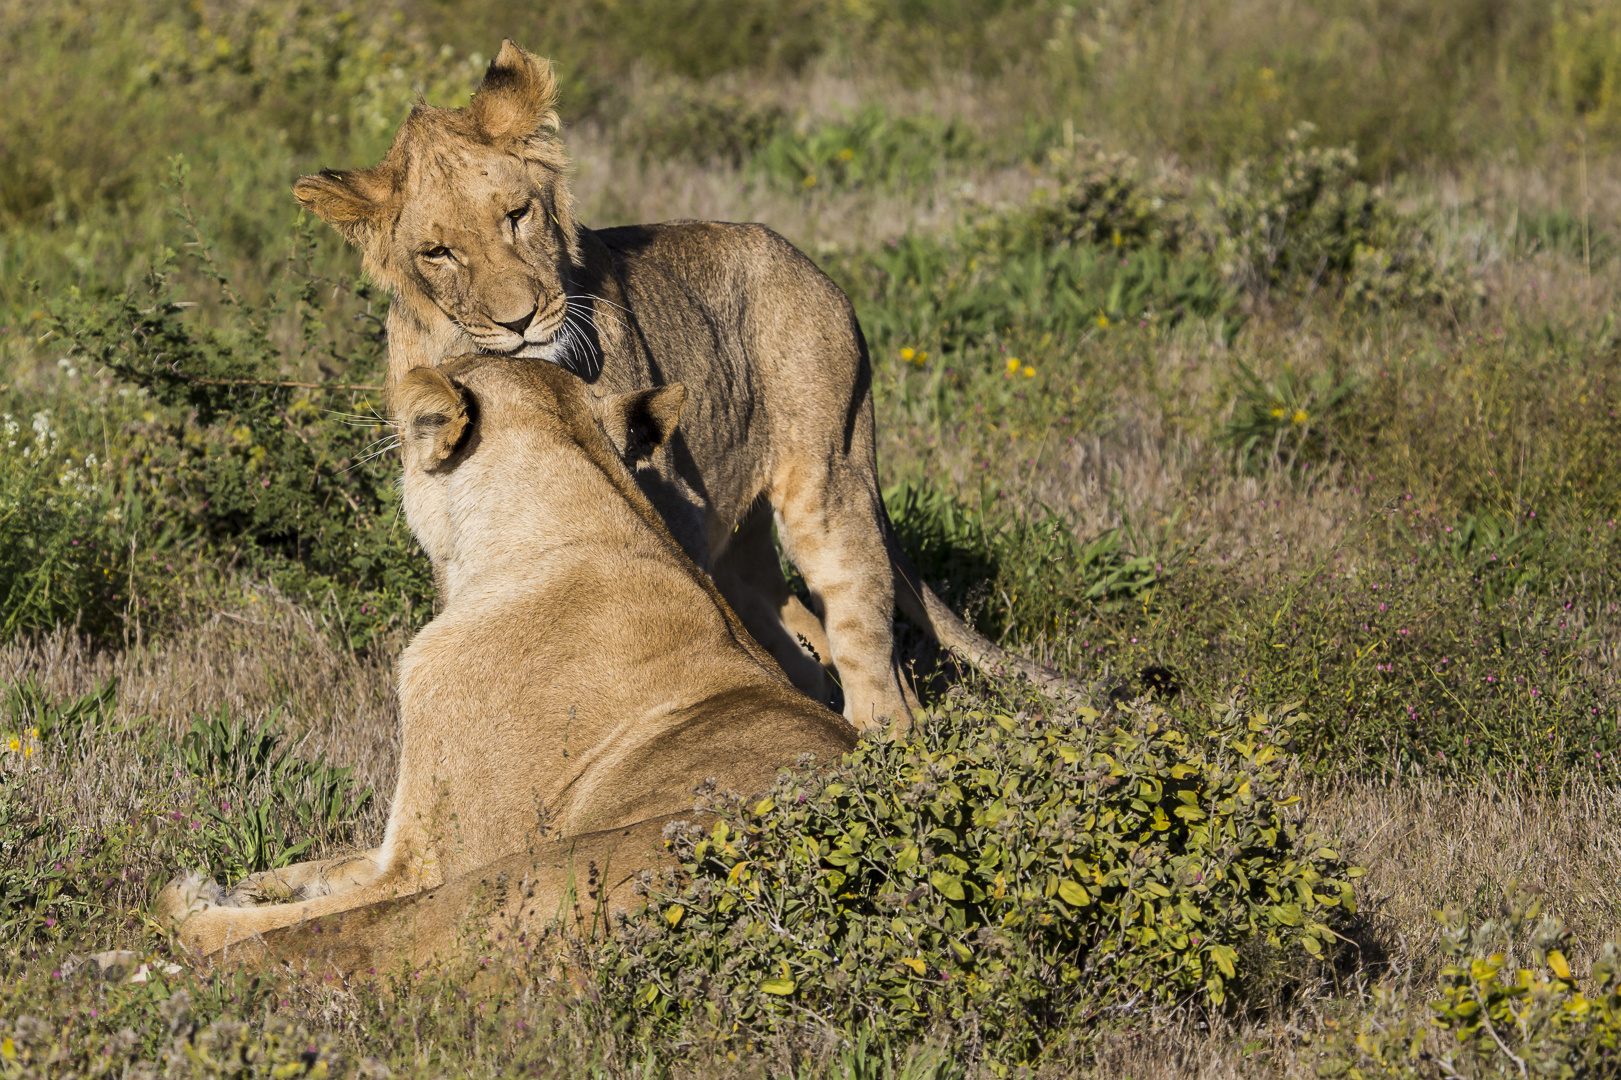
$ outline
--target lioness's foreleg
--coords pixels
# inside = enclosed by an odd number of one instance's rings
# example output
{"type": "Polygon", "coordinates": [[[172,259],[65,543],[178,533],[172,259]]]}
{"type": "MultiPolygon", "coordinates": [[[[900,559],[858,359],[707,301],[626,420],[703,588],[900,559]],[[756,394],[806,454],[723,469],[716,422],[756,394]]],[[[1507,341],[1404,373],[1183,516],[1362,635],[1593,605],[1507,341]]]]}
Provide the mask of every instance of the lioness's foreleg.
{"type": "Polygon", "coordinates": [[[222,891],[232,905],[245,907],[263,903],[279,903],[330,895],[365,883],[377,877],[376,860],[382,848],[325,859],[307,861],[250,875],[222,891]]]}
{"type": "Polygon", "coordinates": [[[206,955],[276,929],[296,925],[305,921],[404,896],[439,883],[437,878],[425,879],[412,872],[409,860],[395,860],[392,866],[378,868],[374,859],[364,860],[374,871],[367,879],[362,869],[355,872],[359,879],[347,889],[294,902],[237,906],[227,892],[195,875],[185,875],[170,882],[159,894],[153,911],[160,924],[175,931],[181,943],[193,954],[206,955]]]}

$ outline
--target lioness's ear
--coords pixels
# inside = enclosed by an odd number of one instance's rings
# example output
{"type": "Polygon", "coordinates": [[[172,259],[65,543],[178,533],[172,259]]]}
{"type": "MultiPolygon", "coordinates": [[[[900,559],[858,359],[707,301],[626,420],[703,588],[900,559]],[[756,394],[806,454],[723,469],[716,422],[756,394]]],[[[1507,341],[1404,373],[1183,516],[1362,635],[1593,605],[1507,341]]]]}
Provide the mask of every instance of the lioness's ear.
{"type": "Polygon", "coordinates": [[[649,390],[608,397],[602,402],[602,422],[605,430],[625,464],[633,469],[640,463],[649,459],[670,437],[679,423],[687,396],[685,385],[677,383],[649,390]]]}
{"type": "Polygon", "coordinates": [[[492,141],[527,138],[536,135],[555,135],[561,125],[557,112],[557,84],[549,61],[526,52],[507,38],[497,55],[489,64],[483,82],[471,101],[473,118],[480,131],[492,141]]]}
{"type": "Polygon", "coordinates": [[[350,241],[359,244],[370,227],[381,219],[384,202],[390,193],[390,185],[373,169],[341,171],[323,169],[320,173],[300,178],[294,185],[294,194],[303,206],[333,226],[350,241]]]}
{"type": "Polygon", "coordinates": [[[463,441],[469,425],[466,405],[460,390],[434,367],[416,367],[406,373],[399,389],[397,422],[408,455],[416,455],[425,469],[431,471],[454,453],[463,441]]]}

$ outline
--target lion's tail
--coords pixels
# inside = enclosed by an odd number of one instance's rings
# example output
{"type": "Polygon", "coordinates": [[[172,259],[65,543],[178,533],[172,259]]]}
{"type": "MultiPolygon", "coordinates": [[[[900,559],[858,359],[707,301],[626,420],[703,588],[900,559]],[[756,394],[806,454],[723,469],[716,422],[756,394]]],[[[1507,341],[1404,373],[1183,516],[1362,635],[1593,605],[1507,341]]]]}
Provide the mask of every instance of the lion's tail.
{"type": "Polygon", "coordinates": [[[972,629],[928,587],[902,549],[886,515],[883,522],[886,544],[894,573],[896,602],[902,613],[910,620],[931,634],[940,645],[964,659],[980,672],[993,675],[1014,671],[1050,697],[1069,705],[1088,705],[1093,697],[1090,688],[1045,666],[1011,654],[972,629]]]}

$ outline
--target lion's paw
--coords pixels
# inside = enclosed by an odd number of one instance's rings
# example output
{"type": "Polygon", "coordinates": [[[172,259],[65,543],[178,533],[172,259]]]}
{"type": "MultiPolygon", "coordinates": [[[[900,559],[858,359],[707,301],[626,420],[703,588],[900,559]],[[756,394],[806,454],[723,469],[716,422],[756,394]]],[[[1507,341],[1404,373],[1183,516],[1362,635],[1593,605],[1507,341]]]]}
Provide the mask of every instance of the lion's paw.
{"type": "Polygon", "coordinates": [[[159,894],[154,904],[154,917],[166,930],[177,931],[190,917],[211,907],[229,906],[225,893],[217,883],[193,872],[188,872],[174,878],[159,894]]]}

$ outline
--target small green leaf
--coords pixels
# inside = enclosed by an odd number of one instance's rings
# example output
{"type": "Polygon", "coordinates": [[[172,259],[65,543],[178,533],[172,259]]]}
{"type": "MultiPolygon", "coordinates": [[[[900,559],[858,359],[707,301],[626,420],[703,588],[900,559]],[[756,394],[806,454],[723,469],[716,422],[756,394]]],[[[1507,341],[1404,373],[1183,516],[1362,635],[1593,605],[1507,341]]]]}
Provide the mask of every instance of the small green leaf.
{"type": "Polygon", "coordinates": [[[794,993],[796,986],[796,982],[788,978],[772,978],[764,981],[760,986],[761,991],[767,994],[777,996],[788,996],[794,993]]]}
{"type": "Polygon", "coordinates": [[[1058,885],[1058,896],[1065,903],[1073,907],[1083,907],[1091,904],[1091,896],[1085,887],[1074,881],[1066,879],[1058,885]]]}

